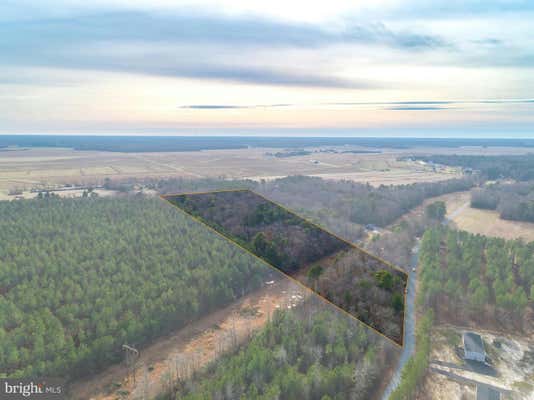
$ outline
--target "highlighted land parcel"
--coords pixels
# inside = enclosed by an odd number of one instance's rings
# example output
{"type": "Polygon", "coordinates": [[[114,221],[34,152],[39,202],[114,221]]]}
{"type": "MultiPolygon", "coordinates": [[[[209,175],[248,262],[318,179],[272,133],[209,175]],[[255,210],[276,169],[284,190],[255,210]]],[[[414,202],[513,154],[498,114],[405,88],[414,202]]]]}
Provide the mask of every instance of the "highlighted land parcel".
{"type": "Polygon", "coordinates": [[[201,193],[179,194],[162,196],[168,201],[221,235],[324,298],[335,306],[361,321],[397,344],[402,345],[405,293],[408,274],[393,265],[342,239],[280,205],[250,190],[232,190],[201,193]]]}

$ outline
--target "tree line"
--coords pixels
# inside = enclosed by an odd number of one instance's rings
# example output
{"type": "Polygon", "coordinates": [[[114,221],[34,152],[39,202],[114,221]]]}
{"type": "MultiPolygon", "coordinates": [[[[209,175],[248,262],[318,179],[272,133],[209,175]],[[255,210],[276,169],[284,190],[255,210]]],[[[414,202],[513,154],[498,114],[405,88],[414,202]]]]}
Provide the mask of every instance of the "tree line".
{"type": "Polygon", "coordinates": [[[358,224],[372,224],[383,227],[391,223],[415,207],[421,205],[425,199],[453,192],[467,190],[473,186],[473,180],[466,178],[445,180],[440,182],[420,183],[401,185],[382,185],[376,188],[370,185],[346,181],[337,182],[314,177],[295,176],[260,184],[258,188],[259,192],[291,208],[311,212],[318,218],[333,217],[337,220],[346,220],[358,224]]]}
{"type": "Polygon", "coordinates": [[[495,180],[502,178],[510,178],[519,181],[523,181],[534,180],[534,154],[531,153],[523,155],[500,155],[496,156],[474,155],[446,155],[414,156],[409,158],[451,166],[458,166],[475,171],[479,171],[483,179],[495,180]]]}
{"type": "Polygon", "coordinates": [[[402,185],[382,185],[378,187],[350,181],[337,181],[325,180],[318,177],[300,176],[289,176],[289,177],[268,181],[235,180],[233,181],[209,178],[198,179],[176,178],[144,181],[146,185],[163,194],[228,189],[248,189],[253,190],[279,203],[321,225],[344,238],[354,242],[360,240],[365,232],[363,225],[370,224],[385,226],[390,224],[407,212],[420,205],[425,199],[453,192],[468,190],[474,185],[475,179],[470,177],[446,180],[438,182],[418,183],[402,185]]]}
{"type": "Polygon", "coordinates": [[[471,206],[475,208],[497,210],[503,219],[534,222],[534,182],[518,182],[520,183],[496,184],[488,185],[482,188],[478,188],[472,191],[471,196],[471,206]]]}

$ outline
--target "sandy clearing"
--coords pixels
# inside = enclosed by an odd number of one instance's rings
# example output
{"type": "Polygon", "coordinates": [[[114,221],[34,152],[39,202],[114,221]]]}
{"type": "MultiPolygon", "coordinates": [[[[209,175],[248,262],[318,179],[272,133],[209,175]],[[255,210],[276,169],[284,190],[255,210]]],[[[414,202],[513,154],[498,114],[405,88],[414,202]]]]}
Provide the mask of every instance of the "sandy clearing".
{"type": "Polygon", "coordinates": [[[309,293],[287,278],[282,278],[273,284],[267,285],[260,290],[246,296],[242,299],[191,324],[171,335],[160,339],[142,351],[138,363],[135,386],[132,377],[128,380],[125,364],[119,364],[112,366],[95,376],[75,383],[71,387],[72,399],[113,400],[117,398],[117,390],[125,390],[130,393],[122,399],[153,398],[168,387],[169,377],[186,374],[202,368],[226,351],[246,341],[252,333],[264,326],[272,312],[278,308],[290,308],[302,301],[309,293]],[[177,367],[184,364],[186,359],[190,368],[177,367]],[[251,309],[256,311],[254,315],[249,314],[251,309]],[[120,382],[120,388],[115,384],[120,382]]]}

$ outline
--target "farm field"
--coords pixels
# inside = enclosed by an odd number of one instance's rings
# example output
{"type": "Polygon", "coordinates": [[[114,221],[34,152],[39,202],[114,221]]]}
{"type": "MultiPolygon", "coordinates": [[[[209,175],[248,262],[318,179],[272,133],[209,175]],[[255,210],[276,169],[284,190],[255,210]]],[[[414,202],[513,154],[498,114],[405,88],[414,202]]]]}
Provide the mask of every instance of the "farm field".
{"type": "Polygon", "coordinates": [[[216,150],[164,153],[129,153],[86,151],[56,148],[11,148],[13,149],[0,151],[0,199],[8,199],[10,190],[28,190],[32,188],[52,188],[59,185],[74,184],[101,185],[106,178],[117,180],[132,178],[161,177],[186,177],[193,178],[204,177],[245,178],[260,180],[299,174],[320,176],[326,179],[345,179],[357,182],[368,182],[374,185],[387,184],[398,184],[444,180],[460,176],[458,169],[448,167],[437,170],[430,166],[411,161],[397,161],[397,157],[404,155],[407,150],[386,150],[382,153],[370,154],[315,152],[309,155],[280,158],[269,154],[280,149],[257,148],[230,150],[216,150]]]}
{"type": "Polygon", "coordinates": [[[505,220],[500,218],[497,211],[478,209],[470,207],[470,193],[466,192],[456,196],[450,195],[446,195],[446,202],[448,211],[448,215],[454,223],[459,229],[488,236],[500,237],[508,240],[513,239],[521,238],[527,241],[534,241],[534,223],[505,220]]]}
{"type": "MultiPolygon", "coordinates": [[[[464,191],[462,192],[450,193],[425,200],[423,204],[411,211],[408,215],[423,215],[426,205],[438,201],[445,201],[447,210],[446,218],[450,220],[455,228],[477,234],[481,234],[486,236],[499,237],[508,240],[518,239],[520,238],[527,242],[534,241],[534,223],[506,220],[500,218],[497,211],[478,209],[470,207],[470,200],[471,196],[470,191],[464,191]]],[[[395,221],[391,226],[395,225],[399,221],[395,221]]]]}
{"type": "Polygon", "coordinates": [[[442,200],[446,202],[447,208],[447,216],[454,224],[458,229],[487,236],[500,237],[509,240],[521,238],[527,242],[534,241],[534,223],[518,221],[513,221],[501,219],[497,211],[478,209],[470,207],[470,192],[462,192],[460,193],[448,194],[432,200],[442,200]]]}

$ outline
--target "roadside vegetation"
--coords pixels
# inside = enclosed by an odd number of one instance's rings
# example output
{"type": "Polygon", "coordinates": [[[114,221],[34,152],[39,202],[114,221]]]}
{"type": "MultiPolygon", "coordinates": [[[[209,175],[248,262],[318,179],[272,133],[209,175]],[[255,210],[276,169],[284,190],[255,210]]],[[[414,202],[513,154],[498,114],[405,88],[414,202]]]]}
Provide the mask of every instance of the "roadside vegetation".
{"type": "Polygon", "coordinates": [[[433,321],[433,311],[429,310],[417,321],[416,341],[417,345],[415,353],[407,362],[402,371],[401,378],[401,382],[391,394],[388,400],[406,400],[413,399],[419,384],[427,372],[431,346],[431,332],[433,321]]]}

